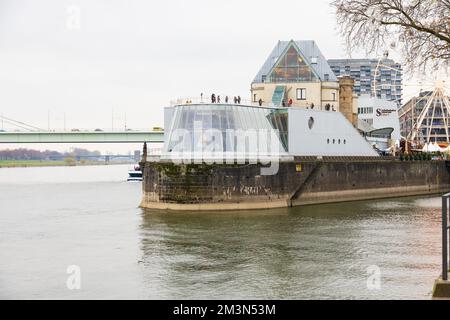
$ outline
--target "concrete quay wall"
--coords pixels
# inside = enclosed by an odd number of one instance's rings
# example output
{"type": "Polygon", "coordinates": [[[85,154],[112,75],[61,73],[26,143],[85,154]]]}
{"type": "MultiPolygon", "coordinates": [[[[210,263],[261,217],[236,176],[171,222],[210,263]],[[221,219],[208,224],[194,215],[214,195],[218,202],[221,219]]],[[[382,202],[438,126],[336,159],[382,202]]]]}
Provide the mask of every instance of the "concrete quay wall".
{"type": "Polygon", "coordinates": [[[233,165],[221,164],[210,165],[204,164],[176,164],[169,162],[147,162],[141,163],[143,170],[143,194],[141,206],[145,208],[176,210],[230,210],[271,208],[324,203],[439,193],[450,191],[450,171],[445,161],[410,161],[348,158],[326,158],[318,160],[313,158],[295,158],[294,162],[280,162],[278,172],[273,175],[261,175],[261,164],[237,164],[233,165]]]}

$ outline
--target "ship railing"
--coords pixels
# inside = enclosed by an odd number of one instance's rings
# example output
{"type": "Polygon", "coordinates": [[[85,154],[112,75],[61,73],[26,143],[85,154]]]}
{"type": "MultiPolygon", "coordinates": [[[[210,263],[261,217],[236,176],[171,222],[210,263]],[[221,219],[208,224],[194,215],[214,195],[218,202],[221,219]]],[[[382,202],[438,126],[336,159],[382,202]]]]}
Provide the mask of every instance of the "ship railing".
{"type": "Polygon", "coordinates": [[[450,192],[442,196],[442,280],[448,280],[448,267],[449,263],[448,259],[449,247],[449,223],[448,216],[449,206],[450,192]]]}
{"type": "MultiPolygon", "coordinates": [[[[182,105],[189,104],[212,104],[211,96],[205,96],[201,97],[194,97],[178,98],[174,100],[170,101],[170,106],[182,105]]],[[[214,104],[235,104],[234,96],[228,96],[228,101],[226,101],[226,95],[220,95],[220,103],[218,99],[216,94],[216,100],[214,104]]],[[[259,102],[241,98],[239,103],[235,103],[238,104],[248,106],[259,106],[259,102]]],[[[262,103],[262,106],[270,107],[274,107],[274,103],[262,103]]]]}

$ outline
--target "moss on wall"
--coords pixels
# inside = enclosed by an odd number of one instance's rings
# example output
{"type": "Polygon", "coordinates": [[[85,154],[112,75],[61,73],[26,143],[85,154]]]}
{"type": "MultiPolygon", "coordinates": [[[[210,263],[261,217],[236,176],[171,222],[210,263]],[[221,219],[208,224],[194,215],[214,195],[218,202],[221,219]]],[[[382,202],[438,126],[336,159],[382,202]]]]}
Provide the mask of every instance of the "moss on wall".
{"type": "Polygon", "coordinates": [[[408,162],[397,160],[326,160],[300,160],[279,163],[279,169],[276,174],[267,176],[261,175],[261,164],[177,164],[169,162],[148,162],[144,164],[144,176],[143,189],[144,193],[154,194],[160,202],[185,204],[261,202],[279,201],[284,199],[301,201],[305,196],[309,201],[317,194],[332,196],[339,200],[339,192],[345,192],[347,196],[354,190],[355,194],[376,189],[376,194],[382,194],[385,188],[387,197],[398,190],[399,194],[406,187],[411,187],[415,190],[432,191],[440,190],[447,191],[450,184],[450,173],[444,161],[420,161],[408,162]],[[301,164],[302,171],[296,170],[297,164],[301,164]]]}

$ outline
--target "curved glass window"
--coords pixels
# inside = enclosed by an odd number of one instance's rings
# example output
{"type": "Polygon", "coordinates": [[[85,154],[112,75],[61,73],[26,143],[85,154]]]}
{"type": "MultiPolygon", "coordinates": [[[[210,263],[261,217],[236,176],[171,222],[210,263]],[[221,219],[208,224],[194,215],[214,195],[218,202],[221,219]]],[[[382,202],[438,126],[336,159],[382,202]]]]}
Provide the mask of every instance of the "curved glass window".
{"type": "Polygon", "coordinates": [[[288,113],[286,109],[270,108],[235,105],[191,104],[175,106],[168,138],[165,145],[165,153],[200,153],[211,152],[240,154],[238,153],[272,155],[287,152],[288,140],[288,113]]]}

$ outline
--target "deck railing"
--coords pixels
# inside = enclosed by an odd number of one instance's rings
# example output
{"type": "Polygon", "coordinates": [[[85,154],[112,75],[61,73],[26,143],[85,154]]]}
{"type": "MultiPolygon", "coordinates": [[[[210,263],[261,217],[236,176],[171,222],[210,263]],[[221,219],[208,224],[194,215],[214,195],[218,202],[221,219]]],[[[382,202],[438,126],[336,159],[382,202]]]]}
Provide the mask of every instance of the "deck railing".
{"type": "MultiPolygon", "coordinates": [[[[170,105],[173,106],[183,104],[204,104],[202,103],[208,104],[212,103],[211,98],[211,96],[204,96],[202,97],[197,97],[179,98],[170,102],[170,105]]],[[[216,94],[216,100],[215,104],[234,104],[234,96],[228,96],[228,103],[226,100],[227,95],[220,95],[220,103],[218,100],[216,94]]],[[[259,103],[246,99],[242,99],[242,97],[239,104],[249,106],[259,106],[259,103]]],[[[273,103],[267,104],[269,103],[263,103],[262,106],[274,107],[273,103]]]]}

